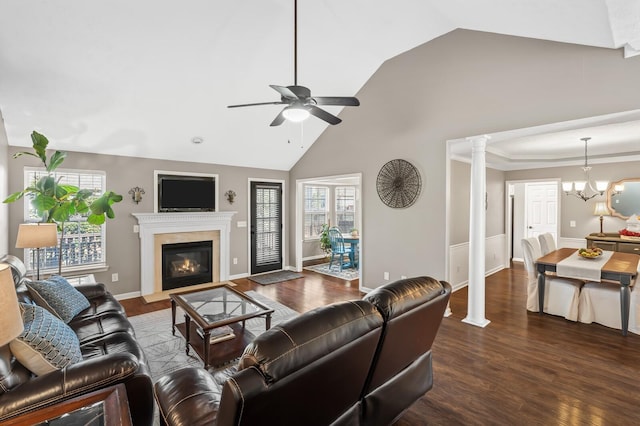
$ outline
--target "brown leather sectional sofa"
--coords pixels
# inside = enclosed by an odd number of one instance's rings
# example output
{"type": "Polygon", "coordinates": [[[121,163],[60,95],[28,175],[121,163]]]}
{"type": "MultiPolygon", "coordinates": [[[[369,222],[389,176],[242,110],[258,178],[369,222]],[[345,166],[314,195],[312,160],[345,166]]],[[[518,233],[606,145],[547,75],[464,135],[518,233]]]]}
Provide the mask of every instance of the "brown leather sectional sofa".
{"type": "MultiPolygon", "coordinates": [[[[90,301],[90,307],[77,314],[68,324],[78,337],[83,360],[66,368],[35,377],[12,356],[8,346],[0,347],[0,424],[7,419],[84,394],[119,383],[125,383],[133,424],[145,426],[152,425],[154,407],[151,376],[142,349],[135,339],[135,335],[122,306],[105,288],[103,284],[84,284],[76,287],[90,301]]],[[[5,256],[1,261],[11,264],[14,280],[17,284],[17,294],[20,301],[26,303],[34,303],[24,283],[26,271],[22,262],[12,256],[5,256]]]]}
{"type": "Polygon", "coordinates": [[[441,323],[451,292],[450,284],[427,277],[418,277],[399,281],[377,288],[360,300],[337,303],[310,311],[271,329],[257,337],[246,349],[237,365],[225,371],[212,374],[202,369],[190,368],[179,370],[161,378],[153,387],[163,424],[182,425],[389,425],[400,417],[408,407],[433,387],[431,347],[441,323]]]}

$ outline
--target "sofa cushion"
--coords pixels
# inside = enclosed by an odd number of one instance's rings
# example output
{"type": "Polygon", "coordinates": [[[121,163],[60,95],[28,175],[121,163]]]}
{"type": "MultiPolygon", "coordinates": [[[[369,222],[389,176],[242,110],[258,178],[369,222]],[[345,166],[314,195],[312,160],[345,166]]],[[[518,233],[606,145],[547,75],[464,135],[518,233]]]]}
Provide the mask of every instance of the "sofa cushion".
{"type": "Polygon", "coordinates": [[[112,312],[108,312],[101,315],[90,317],[77,317],[70,321],[68,324],[77,336],[81,345],[92,340],[98,339],[107,335],[118,332],[125,332],[134,335],[134,331],[128,319],[124,316],[118,313],[112,312]]]}
{"type": "Polygon", "coordinates": [[[20,303],[20,307],[22,314],[24,326],[23,332],[10,343],[11,351],[23,365],[36,375],[41,375],[80,361],[82,357],[78,338],[69,326],[40,306],[25,304],[20,303]]]}
{"type": "Polygon", "coordinates": [[[63,277],[54,275],[47,280],[28,282],[27,286],[32,296],[35,300],[37,304],[43,307],[66,323],[68,323],[80,312],[90,307],[89,302],[85,296],[77,290],[63,277]]]}

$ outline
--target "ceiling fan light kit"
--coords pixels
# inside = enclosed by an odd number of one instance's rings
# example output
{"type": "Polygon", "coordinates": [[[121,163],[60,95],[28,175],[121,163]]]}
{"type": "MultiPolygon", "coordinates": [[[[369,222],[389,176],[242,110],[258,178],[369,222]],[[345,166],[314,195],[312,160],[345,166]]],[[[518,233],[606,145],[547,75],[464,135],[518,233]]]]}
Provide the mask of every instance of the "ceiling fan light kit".
{"type": "Polygon", "coordinates": [[[359,106],[360,104],[358,99],[354,97],[315,97],[311,96],[311,91],[307,87],[298,85],[297,80],[297,0],[294,0],[294,85],[288,86],[269,85],[281,95],[280,101],[233,105],[229,105],[228,108],[232,108],[263,105],[287,105],[276,117],[269,126],[277,126],[282,124],[286,120],[293,122],[300,122],[312,115],[332,125],[339,124],[342,120],[334,115],[318,107],[317,105],[344,106],[359,106]]]}
{"type": "Polygon", "coordinates": [[[282,113],[285,118],[286,119],[293,122],[301,122],[307,119],[310,115],[309,111],[302,106],[289,106],[284,109],[282,113]]]}

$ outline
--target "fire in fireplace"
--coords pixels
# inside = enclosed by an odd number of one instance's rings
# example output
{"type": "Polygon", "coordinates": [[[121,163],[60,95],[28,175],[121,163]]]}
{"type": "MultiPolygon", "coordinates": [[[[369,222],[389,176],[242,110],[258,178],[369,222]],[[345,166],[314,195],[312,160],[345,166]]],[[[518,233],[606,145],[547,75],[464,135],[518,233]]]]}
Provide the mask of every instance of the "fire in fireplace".
{"type": "Polygon", "coordinates": [[[162,290],[168,290],[198,284],[212,282],[212,241],[200,241],[194,242],[171,244],[162,244],[162,290]]]}

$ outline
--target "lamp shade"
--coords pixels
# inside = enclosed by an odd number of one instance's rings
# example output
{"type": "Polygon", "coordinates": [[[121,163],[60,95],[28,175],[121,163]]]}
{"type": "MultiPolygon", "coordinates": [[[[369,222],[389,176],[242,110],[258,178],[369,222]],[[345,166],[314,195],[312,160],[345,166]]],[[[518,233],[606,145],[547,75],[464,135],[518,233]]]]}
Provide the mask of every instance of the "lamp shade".
{"type": "Polygon", "coordinates": [[[610,213],[607,207],[605,202],[597,202],[595,205],[594,212],[593,214],[597,216],[601,216],[610,215],[610,213]]]}
{"type": "Polygon", "coordinates": [[[0,264],[0,324],[3,324],[0,328],[0,346],[4,346],[17,337],[24,329],[22,318],[18,303],[14,282],[9,265],[5,264],[0,264]]]}
{"type": "Polygon", "coordinates": [[[53,223],[31,223],[27,224],[20,224],[19,226],[16,244],[16,248],[38,248],[56,246],[57,244],[57,225],[53,223]]]}

